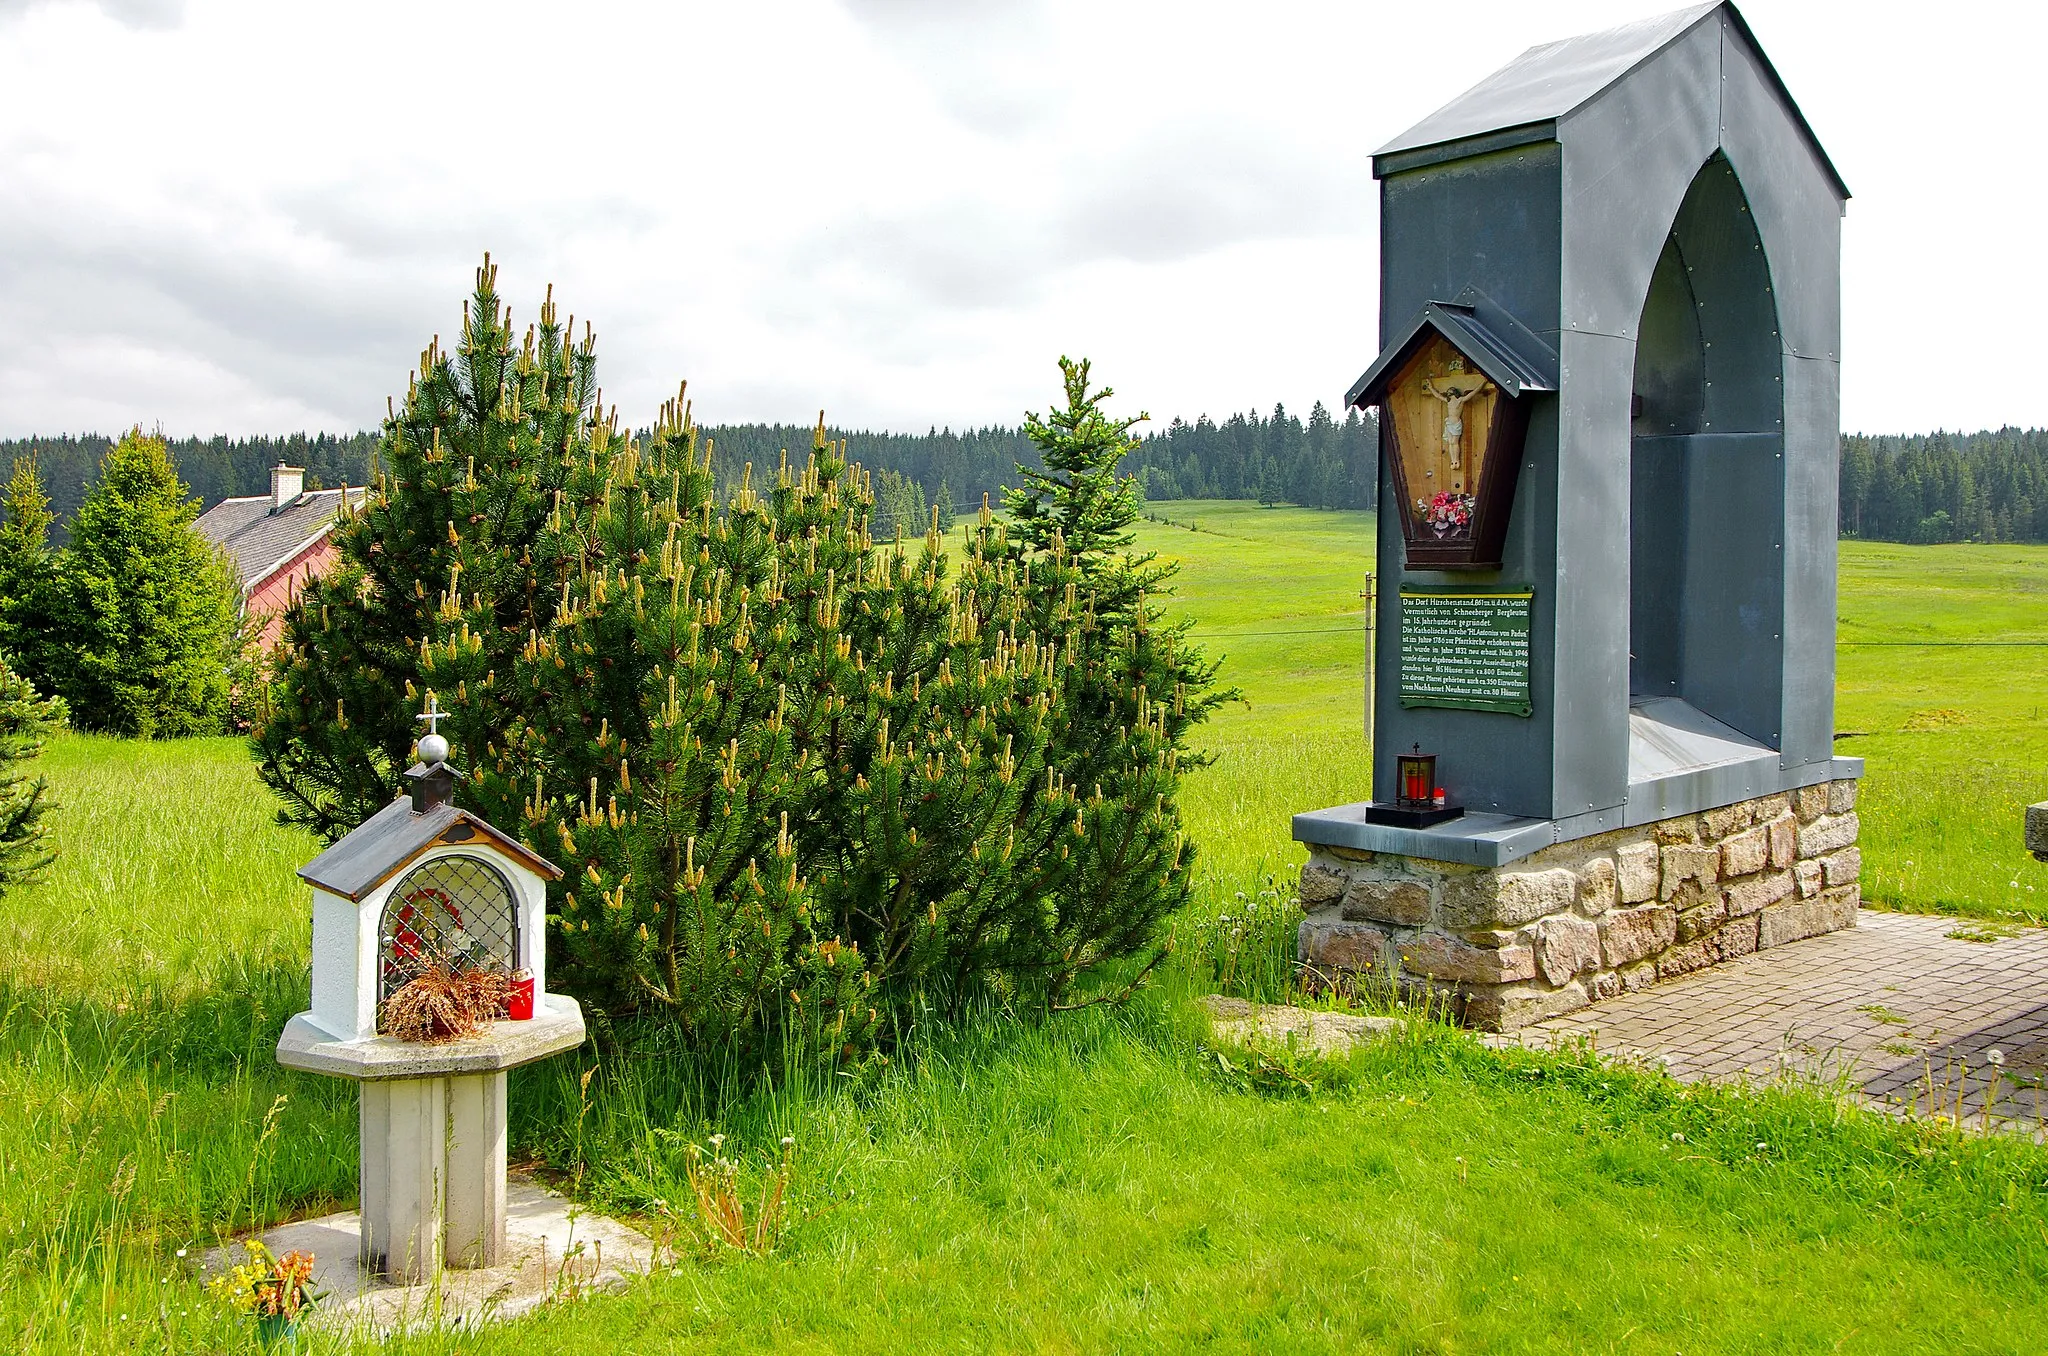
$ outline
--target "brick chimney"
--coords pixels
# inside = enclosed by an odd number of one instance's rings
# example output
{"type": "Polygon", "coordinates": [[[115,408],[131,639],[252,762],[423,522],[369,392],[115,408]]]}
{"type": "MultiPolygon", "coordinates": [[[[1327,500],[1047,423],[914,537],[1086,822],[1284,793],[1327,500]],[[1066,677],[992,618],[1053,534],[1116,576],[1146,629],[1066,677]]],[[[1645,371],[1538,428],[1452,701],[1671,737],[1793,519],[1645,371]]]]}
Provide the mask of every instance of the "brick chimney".
{"type": "Polygon", "coordinates": [[[271,469],[271,483],[272,513],[280,511],[299,497],[303,489],[304,469],[289,466],[281,462],[271,469]]]}

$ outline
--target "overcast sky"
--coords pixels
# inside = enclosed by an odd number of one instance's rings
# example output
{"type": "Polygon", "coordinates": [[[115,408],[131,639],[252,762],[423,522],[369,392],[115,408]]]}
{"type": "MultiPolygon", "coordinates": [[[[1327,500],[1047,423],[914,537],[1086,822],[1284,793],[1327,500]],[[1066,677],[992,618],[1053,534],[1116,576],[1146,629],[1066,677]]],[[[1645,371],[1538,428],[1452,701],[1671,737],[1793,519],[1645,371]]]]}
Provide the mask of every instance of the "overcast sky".
{"type": "MultiPolygon", "coordinates": [[[[596,323],[606,400],[638,424],[686,377],[701,422],[811,419],[901,429],[1013,422],[1056,396],[1058,355],[1089,355],[1125,405],[1165,417],[1338,401],[1376,351],[1376,195],[1368,152],[1530,45],[1658,13],[1663,0],[1466,1],[1455,7],[1382,3],[814,3],[596,4],[0,0],[0,437],[159,425],[174,435],[372,428],[432,334],[453,335],[475,262],[489,248],[517,322],[532,319],[547,282],[565,308],[596,323]]],[[[1890,431],[2048,423],[2047,355],[2037,137],[2048,5],[1942,6],[1755,0],[1741,7],[1855,194],[1845,226],[1844,428],[1890,431]]]]}

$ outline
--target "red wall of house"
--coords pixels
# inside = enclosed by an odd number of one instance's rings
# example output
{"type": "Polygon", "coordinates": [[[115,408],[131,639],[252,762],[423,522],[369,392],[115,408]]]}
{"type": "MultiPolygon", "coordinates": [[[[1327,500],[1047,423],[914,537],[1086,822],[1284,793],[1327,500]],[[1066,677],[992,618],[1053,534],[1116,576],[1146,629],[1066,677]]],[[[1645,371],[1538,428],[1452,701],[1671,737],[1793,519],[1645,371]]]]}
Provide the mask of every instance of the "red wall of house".
{"type": "Polygon", "coordinates": [[[282,613],[296,597],[306,579],[324,574],[339,555],[329,536],[323,536],[261,582],[247,597],[245,608],[247,616],[260,627],[259,642],[264,651],[273,648],[282,637],[282,613]]]}

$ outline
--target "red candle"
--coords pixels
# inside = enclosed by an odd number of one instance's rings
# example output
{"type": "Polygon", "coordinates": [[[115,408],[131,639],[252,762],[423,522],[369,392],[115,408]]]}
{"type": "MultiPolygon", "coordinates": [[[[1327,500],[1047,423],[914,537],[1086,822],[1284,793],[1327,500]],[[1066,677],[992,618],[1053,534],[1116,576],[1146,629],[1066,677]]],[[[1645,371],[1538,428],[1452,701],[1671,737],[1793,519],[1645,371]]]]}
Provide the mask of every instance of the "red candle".
{"type": "Polygon", "coordinates": [[[1405,798],[1411,801],[1421,801],[1428,798],[1423,776],[1419,768],[1411,768],[1406,779],[1405,798]]]}
{"type": "Polygon", "coordinates": [[[535,983],[532,974],[522,968],[514,973],[507,1005],[507,1017],[511,1020],[530,1020],[534,1017],[535,994],[535,983]]]}

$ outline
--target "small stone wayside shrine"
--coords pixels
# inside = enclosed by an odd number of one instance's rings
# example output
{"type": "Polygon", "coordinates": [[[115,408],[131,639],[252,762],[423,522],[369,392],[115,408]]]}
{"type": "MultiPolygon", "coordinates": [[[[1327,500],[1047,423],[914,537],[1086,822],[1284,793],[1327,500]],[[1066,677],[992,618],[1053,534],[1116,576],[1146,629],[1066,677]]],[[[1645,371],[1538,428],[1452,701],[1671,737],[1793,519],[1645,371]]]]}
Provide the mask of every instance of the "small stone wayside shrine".
{"type": "Polygon", "coordinates": [[[374,1273],[412,1284],[429,1279],[443,1266],[473,1268],[497,1265],[506,1237],[506,1070],[581,1044],[585,1025],[575,1000],[545,992],[545,884],[561,870],[450,800],[454,779],[446,740],[431,729],[439,714],[430,702],[418,764],[406,774],[416,786],[334,844],[299,872],[313,888],[312,1008],[289,1021],[276,1049],[280,1064],[361,1082],[361,1263],[374,1273]],[[503,1020],[487,1022],[479,1033],[443,1042],[401,1040],[379,1032],[386,1000],[430,967],[451,971],[489,970],[504,976],[512,995],[503,1020]]]}
{"type": "Polygon", "coordinates": [[[1859,899],[1855,796],[1861,761],[1833,756],[1840,224],[1848,192],[1739,13],[1723,2],[1532,49],[1374,154],[1381,191],[1381,353],[1348,396],[1381,412],[1380,502],[1377,599],[1372,801],[1295,816],[1293,833],[1312,853],[1301,879],[1303,960],[1329,971],[1366,971],[1448,989],[1471,1024],[1507,1029],[1755,950],[1853,924],[1859,899]]]}

